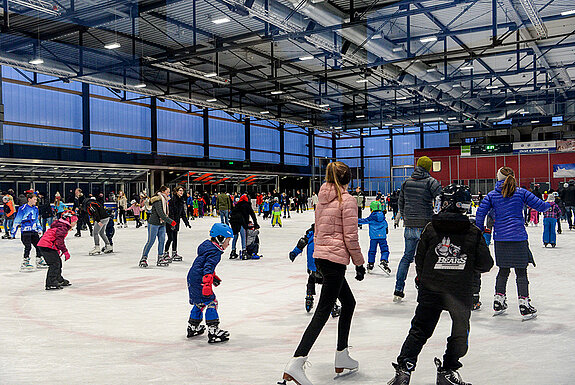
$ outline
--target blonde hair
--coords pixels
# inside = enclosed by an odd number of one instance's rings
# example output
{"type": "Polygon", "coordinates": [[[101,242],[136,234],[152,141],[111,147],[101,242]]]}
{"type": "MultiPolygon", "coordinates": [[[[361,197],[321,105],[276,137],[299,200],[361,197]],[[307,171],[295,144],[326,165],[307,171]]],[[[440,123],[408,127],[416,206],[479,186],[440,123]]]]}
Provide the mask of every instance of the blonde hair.
{"type": "Polygon", "coordinates": [[[513,196],[517,188],[517,184],[516,180],[514,176],[514,170],[509,167],[502,167],[499,171],[506,177],[502,187],[502,193],[503,197],[509,197],[513,196]]]}
{"type": "Polygon", "coordinates": [[[351,177],[351,171],[349,167],[343,162],[336,161],[328,164],[326,171],[326,182],[335,184],[339,202],[342,203],[342,187],[350,183],[351,177]]]}

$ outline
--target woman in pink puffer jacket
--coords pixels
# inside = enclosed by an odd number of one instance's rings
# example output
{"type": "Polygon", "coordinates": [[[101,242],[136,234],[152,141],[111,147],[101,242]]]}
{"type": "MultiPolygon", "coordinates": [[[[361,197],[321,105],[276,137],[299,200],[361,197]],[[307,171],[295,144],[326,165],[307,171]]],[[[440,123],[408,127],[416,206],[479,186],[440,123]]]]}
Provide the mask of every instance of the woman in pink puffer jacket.
{"type": "Polygon", "coordinates": [[[346,266],[352,261],[356,268],[356,279],[362,281],[365,275],[364,260],[358,240],[358,220],[356,200],[347,191],[347,186],[351,179],[351,172],[348,166],[341,162],[332,162],[327,166],[326,181],[319,191],[319,201],[315,213],[314,256],[317,269],[323,275],[323,283],[319,302],[312,318],[293,357],[285,368],[283,378],[299,385],[312,385],[305,373],[304,368],[308,354],[324,326],[337,299],[341,302],[341,314],[339,318],[337,349],[335,356],[335,371],[340,374],[344,369],[356,371],[359,363],[348,356],[348,338],[355,305],[355,299],[345,278],[346,266]]]}

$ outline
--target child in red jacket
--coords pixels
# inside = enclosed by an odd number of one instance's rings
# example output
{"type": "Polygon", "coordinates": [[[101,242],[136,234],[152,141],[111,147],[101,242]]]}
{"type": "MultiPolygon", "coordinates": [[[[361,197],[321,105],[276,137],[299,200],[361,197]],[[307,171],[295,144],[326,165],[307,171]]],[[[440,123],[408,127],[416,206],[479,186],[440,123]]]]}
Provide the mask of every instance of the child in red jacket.
{"type": "Polygon", "coordinates": [[[60,219],[54,222],[38,242],[38,248],[48,266],[46,281],[46,290],[56,290],[61,289],[65,286],[70,286],[71,284],[68,280],[64,279],[61,274],[62,268],[61,255],[67,260],[71,257],[66,247],[64,240],[70,230],[75,227],[78,218],[72,210],[66,210],[61,215],[60,219]]]}

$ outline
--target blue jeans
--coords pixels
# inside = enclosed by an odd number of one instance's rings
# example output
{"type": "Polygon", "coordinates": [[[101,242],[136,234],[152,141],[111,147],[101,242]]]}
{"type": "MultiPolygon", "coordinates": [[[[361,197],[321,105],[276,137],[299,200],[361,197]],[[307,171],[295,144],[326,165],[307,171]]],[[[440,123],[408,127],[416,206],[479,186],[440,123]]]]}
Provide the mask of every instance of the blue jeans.
{"type": "Polygon", "coordinates": [[[158,240],[158,256],[162,256],[164,252],[164,248],[166,232],[165,224],[156,225],[148,224],[148,239],[144,247],[142,257],[147,259],[148,254],[154,243],[157,236],[158,240]]]}
{"type": "Polygon", "coordinates": [[[12,219],[4,219],[4,227],[6,234],[10,234],[11,232],[14,221],[14,217],[10,218],[12,219]]]}
{"type": "Polygon", "coordinates": [[[565,209],[565,215],[566,215],[570,230],[573,225],[573,222],[572,217],[575,212],[575,207],[573,206],[566,206],[565,209]]]}
{"type": "Polygon", "coordinates": [[[381,260],[388,261],[389,254],[389,250],[386,238],[382,239],[370,239],[370,246],[368,254],[368,263],[374,263],[377,251],[377,247],[379,246],[381,254],[381,260]]]}
{"type": "Polygon", "coordinates": [[[51,226],[54,220],[54,217],[51,217],[47,218],[41,218],[41,223],[43,234],[44,232],[45,234],[47,225],[50,226],[51,226]]]}
{"type": "Polygon", "coordinates": [[[556,231],[557,219],[555,218],[544,218],[543,223],[544,227],[543,236],[543,242],[546,244],[556,244],[556,231]]]}
{"type": "Polygon", "coordinates": [[[222,224],[226,224],[229,225],[229,210],[220,210],[220,219],[222,224]]]}
{"type": "Polygon", "coordinates": [[[405,281],[407,277],[410,265],[413,262],[416,250],[423,228],[405,227],[404,232],[405,250],[397,270],[396,279],[395,291],[403,292],[405,285],[405,281]]]}
{"type": "Polygon", "coordinates": [[[236,247],[238,236],[239,235],[241,239],[242,250],[245,250],[246,248],[246,230],[242,227],[241,227],[238,233],[234,234],[234,235],[232,243],[232,250],[234,250],[237,248],[236,247]]]}

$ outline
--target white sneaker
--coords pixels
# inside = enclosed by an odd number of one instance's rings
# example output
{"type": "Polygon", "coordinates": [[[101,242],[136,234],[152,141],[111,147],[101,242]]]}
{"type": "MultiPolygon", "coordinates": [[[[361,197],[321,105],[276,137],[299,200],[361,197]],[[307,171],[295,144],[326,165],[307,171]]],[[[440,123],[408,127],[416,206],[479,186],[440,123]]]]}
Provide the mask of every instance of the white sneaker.
{"type": "Polygon", "coordinates": [[[307,360],[307,356],[305,357],[294,357],[289,361],[284,370],[283,379],[289,381],[294,381],[298,385],[313,385],[307,377],[305,373],[305,365],[311,365],[307,360]]]}
{"type": "Polygon", "coordinates": [[[359,362],[353,359],[349,355],[349,348],[345,348],[344,350],[340,351],[336,351],[335,358],[335,373],[342,373],[345,369],[353,371],[357,370],[359,366],[359,362]]]}
{"type": "Polygon", "coordinates": [[[101,251],[99,246],[95,246],[89,253],[89,255],[97,255],[101,254],[101,251]]]}
{"type": "Polygon", "coordinates": [[[113,246],[109,245],[107,245],[101,250],[105,253],[112,253],[113,251],[113,246]]]}

